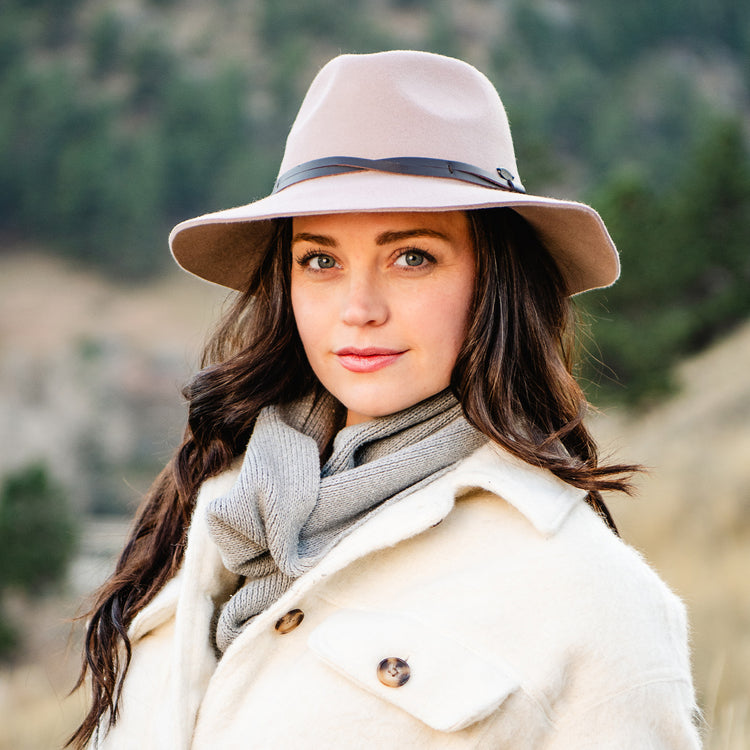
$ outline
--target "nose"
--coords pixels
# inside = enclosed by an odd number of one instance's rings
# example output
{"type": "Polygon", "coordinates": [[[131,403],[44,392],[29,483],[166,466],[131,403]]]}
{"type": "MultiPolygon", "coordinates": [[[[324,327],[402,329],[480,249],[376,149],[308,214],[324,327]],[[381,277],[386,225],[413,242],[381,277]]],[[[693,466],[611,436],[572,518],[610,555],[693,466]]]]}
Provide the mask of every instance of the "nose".
{"type": "Polygon", "coordinates": [[[385,293],[375,273],[365,272],[352,277],[345,290],[341,310],[341,320],[347,325],[353,326],[382,325],[388,318],[388,307],[385,293]]]}

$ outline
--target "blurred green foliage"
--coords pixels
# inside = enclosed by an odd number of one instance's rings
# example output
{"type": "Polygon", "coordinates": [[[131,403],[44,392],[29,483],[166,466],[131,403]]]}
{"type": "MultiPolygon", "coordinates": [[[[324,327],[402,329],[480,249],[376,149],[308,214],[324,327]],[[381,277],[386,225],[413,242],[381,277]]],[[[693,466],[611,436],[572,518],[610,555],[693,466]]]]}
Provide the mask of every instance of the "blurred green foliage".
{"type": "MultiPolygon", "coordinates": [[[[672,387],[670,367],[686,354],[698,350],[747,317],[750,310],[750,256],[747,243],[750,236],[750,164],[741,120],[724,119],[709,123],[689,152],[675,186],[657,190],[636,170],[618,172],[591,197],[618,243],[624,266],[621,279],[614,287],[587,295],[580,302],[593,317],[592,330],[598,354],[608,371],[600,384],[606,394],[632,401],[658,395],[672,387]]],[[[587,377],[596,379],[589,361],[587,377]]]]}
{"type": "Polygon", "coordinates": [[[31,597],[37,597],[48,592],[63,580],[76,547],[76,527],[63,489],[51,478],[44,464],[36,463],[7,475],[0,486],[0,658],[5,657],[18,642],[19,635],[2,610],[3,594],[10,590],[21,592],[31,597]]]}
{"type": "MultiPolygon", "coordinates": [[[[523,181],[530,191],[585,195],[602,213],[623,255],[623,277],[616,287],[581,301],[598,344],[583,371],[587,380],[601,382],[600,396],[638,400],[668,388],[670,367],[680,357],[708,343],[750,313],[746,255],[748,179],[747,131],[741,126],[750,105],[750,5],[728,0],[582,0],[573,3],[548,0],[478,0],[464,5],[440,0],[351,0],[260,0],[237,17],[248,35],[225,45],[222,33],[206,32],[208,54],[179,46],[170,28],[192,8],[183,0],[142,0],[135,18],[113,3],[103,7],[87,0],[5,0],[0,29],[0,222],[7,235],[38,238],[72,258],[95,264],[119,278],[137,278],[160,271],[166,263],[165,237],[170,225],[185,217],[262,197],[271,188],[287,132],[306,87],[321,61],[337,53],[414,46],[475,61],[496,83],[510,114],[523,181]],[[604,364],[596,376],[596,352],[604,364]]],[[[212,7],[216,18],[239,7],[227,0],[212,7]]]]}

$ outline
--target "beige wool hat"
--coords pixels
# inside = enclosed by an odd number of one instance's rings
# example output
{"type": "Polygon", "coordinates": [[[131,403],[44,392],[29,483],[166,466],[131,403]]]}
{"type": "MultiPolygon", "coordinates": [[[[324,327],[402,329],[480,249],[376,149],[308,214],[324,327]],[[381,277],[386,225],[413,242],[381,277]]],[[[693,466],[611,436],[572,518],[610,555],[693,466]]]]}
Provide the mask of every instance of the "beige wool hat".
{"type": "Polygon", "coordinates": [[[275,218],[350,212],[421,211],[461,210],[510,206],[529,221],[559,266],[571,295],[612,284],[619,275],[618,253],[598,213],[585,204],[526,194],[519,179],[507,116],[496,89],[482,73],[463,61],[435,54],[416,51],[389,51],[372,54],[339,56],[327,63],[313,80],[289,134],[277,181],[271,195],[246,205],[200,216],[180,223],[170,233],[170,246],[177,263],[189,272],[214,283],[241,290],[257,264],[275,218]]]}

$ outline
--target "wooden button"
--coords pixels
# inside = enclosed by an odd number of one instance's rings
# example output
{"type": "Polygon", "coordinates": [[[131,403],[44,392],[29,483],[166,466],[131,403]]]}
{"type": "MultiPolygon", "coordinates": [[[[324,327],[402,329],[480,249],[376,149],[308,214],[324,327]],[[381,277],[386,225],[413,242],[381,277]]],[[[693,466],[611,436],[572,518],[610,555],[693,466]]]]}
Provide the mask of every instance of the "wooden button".
{"type": "Polygon", "coordinates": [[[410,667],[406,661],[397,657],[389,657],[380,662],[377,669],[377,675],[380,682],[385,686],[395,688],[403,686],[410,679],[410,667]]]}
{"type": "Polygon", "coordinates": [[[275,627],[276,631],[281,634],[286,634],[297,628],[304,618],[304,613],[299,609],[293,609],[285,614],[276,622],[275,627]]]}

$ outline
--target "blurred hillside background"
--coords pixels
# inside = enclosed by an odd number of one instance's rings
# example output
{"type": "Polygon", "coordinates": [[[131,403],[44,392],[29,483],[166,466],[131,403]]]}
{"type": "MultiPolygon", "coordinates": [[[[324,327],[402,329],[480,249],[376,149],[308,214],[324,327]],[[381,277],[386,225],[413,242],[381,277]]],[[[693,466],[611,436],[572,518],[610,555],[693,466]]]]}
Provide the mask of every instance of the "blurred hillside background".
{"type": "Polygon", "coordinates": [[[224,293],[174,271],[166,247],[167,232],[179,219],[263,197],[274,182],[286,134],[305,90],[319,66],[337,53],[413,47],[463,57],[490,75],[508,108],[522,178],[529,192],[584,199],[600,210],[622,254],[623,276],[614,288],[586,295],[577,302],[588,329],[580,373],[601,413],[592,420],[606,453],[653,467],[639,482],[639,498],[609,500],[626,539],[639,548],[687,603],[692,618],[696,684],[707,723],[707,750],[750,748],[750,311],[750,4],[727,0],[213,0],[0,0],[0,709],[0,750],[58,747],[81,713],[80,701],[64,699],[77,669],[80,632],[69,628],[85,594],[106,576],[139,498],[179,441],[185,418],[179,389],[197,365],[201,343],[223,304],[224,293]]]}

